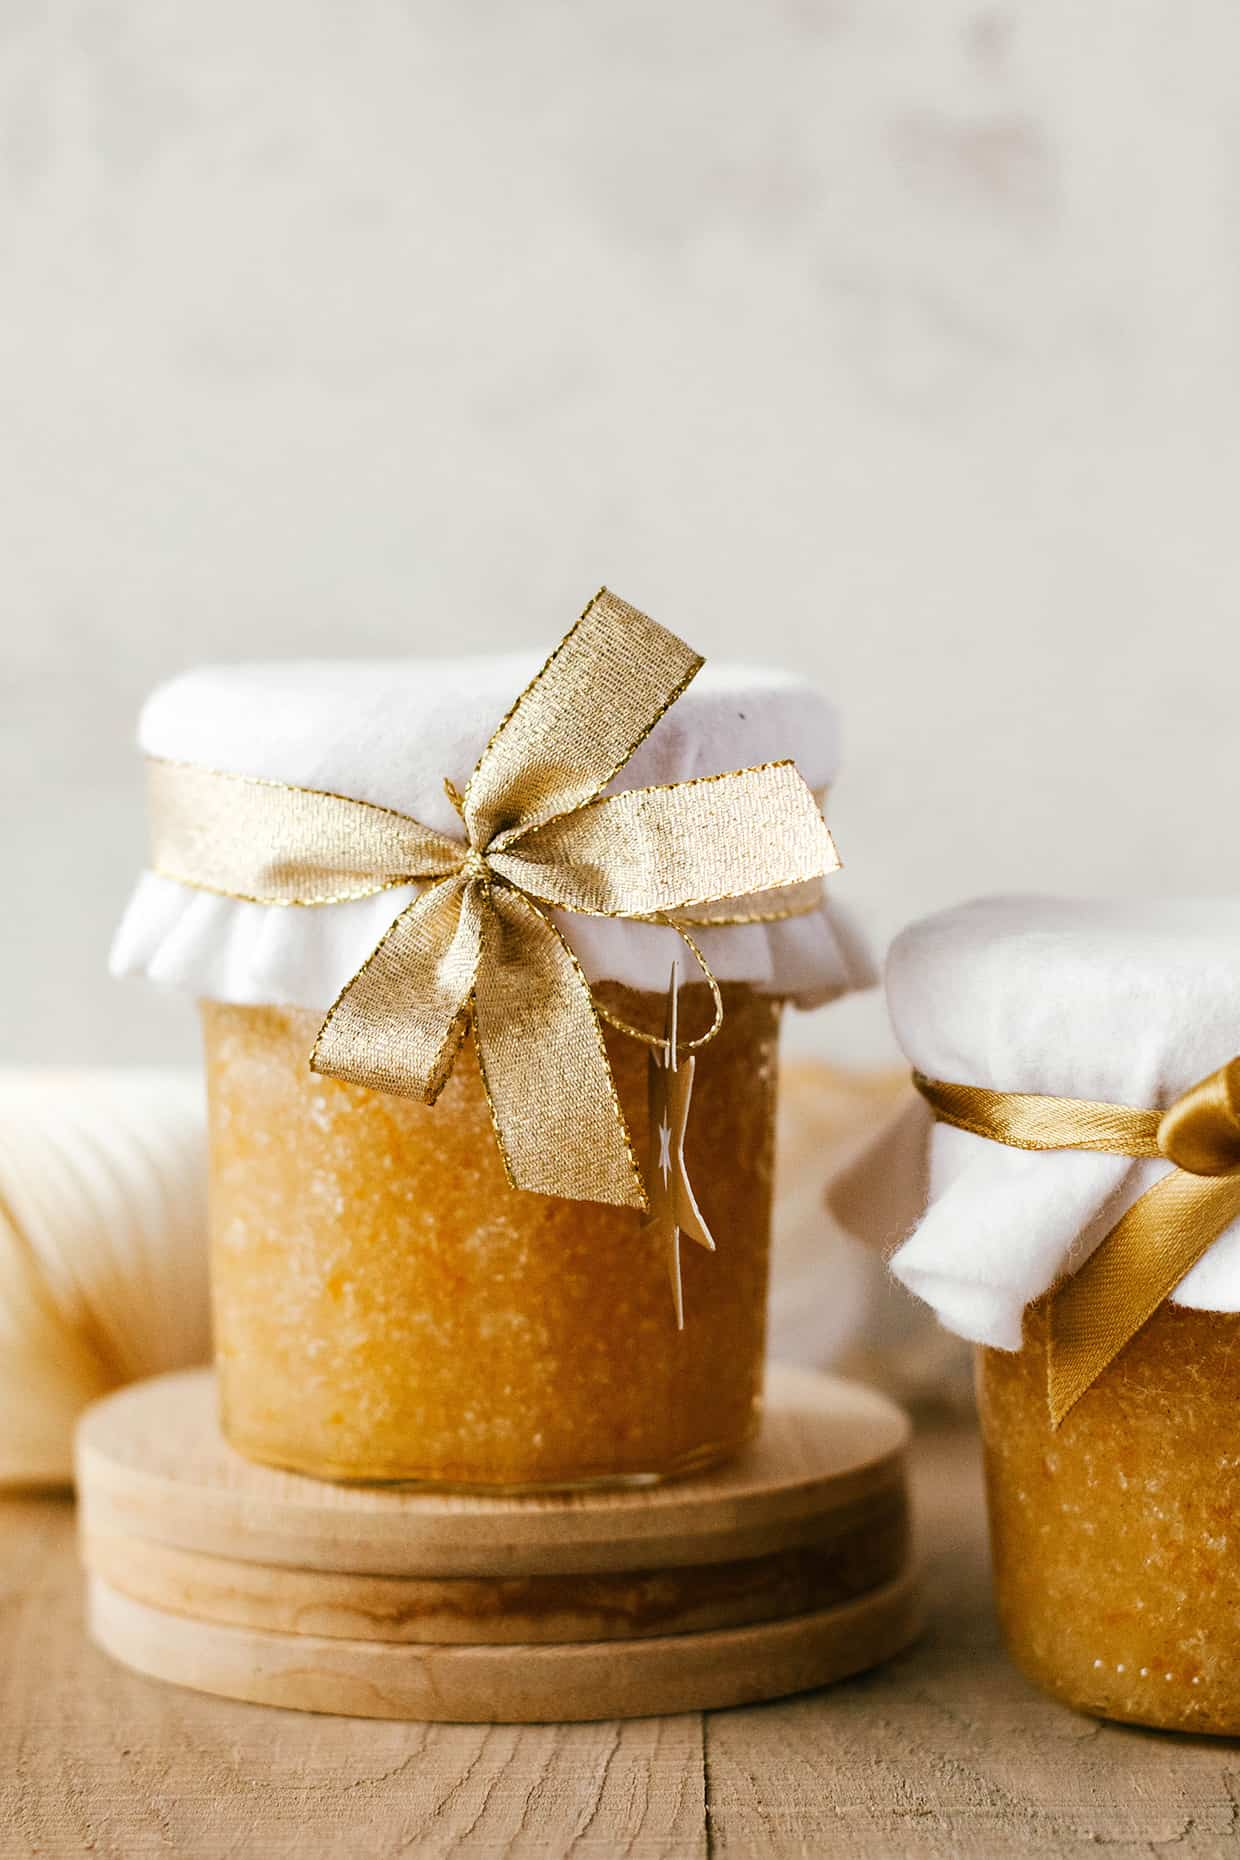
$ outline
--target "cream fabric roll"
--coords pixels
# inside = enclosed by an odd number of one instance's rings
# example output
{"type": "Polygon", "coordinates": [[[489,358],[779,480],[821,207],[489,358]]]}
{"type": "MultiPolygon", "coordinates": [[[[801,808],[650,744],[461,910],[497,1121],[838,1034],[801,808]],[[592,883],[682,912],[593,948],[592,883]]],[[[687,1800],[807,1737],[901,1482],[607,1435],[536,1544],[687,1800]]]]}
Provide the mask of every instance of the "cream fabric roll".
{"type": "MultiPolygon", "coordinates": [[[[937,1325],[932,1313],[892,1281],[881,1251],[857,1238],[855,1210],[823,1208],[823,1185],[828,1176],[846,1180],[854,1161],[911,1095],[906,1073],[898,1070],[852,1071],[809,1060],[790,1061],[781,1068],[768,1347],[775,1359],[840,1371],[880,1387],[905,1402],[925,1409],[965,1410],[971,1403],[971,1366],[967,1348],[937,1325]]],[[[895,1174],[865,1185],[864,1208],[877,1213],[875,1192],[917,1193],[920,1149],[907,1156],[894,1155],[895,1174]]]]}
{"type": "Polygon", "coordinates": [[[73,1423],[89,1400],[131,1379],[207,1360],[210,1351],[206,1272],[205,1107],[201,1083],[192,1071],[118,1070],[0,1072],[0,1413],[0,1485],[60,1484],[71,1480],[73,1423]]]}

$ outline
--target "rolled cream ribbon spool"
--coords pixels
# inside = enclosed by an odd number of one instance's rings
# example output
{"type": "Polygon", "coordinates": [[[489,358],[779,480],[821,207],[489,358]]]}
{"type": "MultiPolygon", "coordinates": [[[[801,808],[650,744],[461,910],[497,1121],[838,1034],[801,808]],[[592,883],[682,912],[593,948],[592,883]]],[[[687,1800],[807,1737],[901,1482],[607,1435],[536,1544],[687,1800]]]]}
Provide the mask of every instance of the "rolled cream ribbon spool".
{"type": "Polygon", "coordinates": [[[208,1360],[210,1346],[206,1271],[205,1112],[201,1082],[192,1071],[120,1070],[0,1071],[0,1413],[0,1486],[60,1484],[71,1480],[73,1426],[88,1401],[132,1379],[208,1360]]]}
{"type": "Polygon", "coordinates": [[[856,1071],[813,1059],[790,1059],[781,1069],[769,1332],[770,1353],[781,1361],[834,1370],[877,1387],[909,1407],[967,1413],[972,1407],[972,1349],[940,1326],[935,1316],[891,1278],[885,1259],[885,1216],[894,1220],[897,1235],[916,1217],[924,1201],[926,1117],[904,1067],[856,1071]],[[892,1135],[908,1121],[910,1102],[921,1114],[920,1141],[895,1142],[892,1135]],[[867,1160],[881,1146],[881,1170],[867,1160]],[[844,1183],[854,1183],[851,1194],[840,1195],[844,1183]]]}

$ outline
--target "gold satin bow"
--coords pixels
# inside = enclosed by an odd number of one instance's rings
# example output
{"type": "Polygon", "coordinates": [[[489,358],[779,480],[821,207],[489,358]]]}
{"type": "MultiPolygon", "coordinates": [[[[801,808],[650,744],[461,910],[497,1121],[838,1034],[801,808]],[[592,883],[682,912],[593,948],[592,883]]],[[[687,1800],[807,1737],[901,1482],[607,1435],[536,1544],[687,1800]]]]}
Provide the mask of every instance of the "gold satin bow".
{"type": "Polygon", "coordinates": [[[445,1083],[471,1024],[501,1155],[514,1187],[644,1209],[648,1203],[587,981],[547,909],[674,924],[767,921],[816,907],[819,880],[840,863],[818,806],[792,763],[779,763],[609,796],[601,793],[700,669],[703,660],[673,634],[603,589],[502,721],[479,759],[463,796],[445,783],[463,821],[463,843],[394,811],[338,795],[158,760],[148,763],[155,871],[188,885],[266,905],[322,905],[426,880],[426,888],[400,914],[330,1009],[310,1058],[313,1070],[374,1089],[433,1102],[445,1083]],[[730,901],[773,893],[765,909],[737,913],[730,901]]]}
{"type": "Polygon", "coordinates": [[[1225,1229],[1240,1216],[1240,1059],[1235,1059],[1190,1088],[1163,1112],[1092,1101],[996,1091],[932,1080],[916,1072],[913,1081],[940,1121],[1007,1145],[1028,1150],[1078,1149],[1145,1158],[1162,1157],[1176,1165],[1126,1211],[1078,1271],[1057,1283],[1050,1295],[1048,1397],[1052,1423],[1056,1428],[1078,1400],[1115,1359],[1225,1229]]]}

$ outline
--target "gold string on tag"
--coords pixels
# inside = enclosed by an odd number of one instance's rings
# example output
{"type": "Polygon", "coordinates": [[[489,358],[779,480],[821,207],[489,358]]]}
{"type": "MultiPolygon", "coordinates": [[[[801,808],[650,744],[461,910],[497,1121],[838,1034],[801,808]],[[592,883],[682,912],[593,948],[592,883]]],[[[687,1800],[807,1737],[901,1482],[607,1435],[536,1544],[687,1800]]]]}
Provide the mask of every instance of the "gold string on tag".
{"type": "Polygon", "coordinates": [[[678,1019],[678,965],[673,961],[667,997],[663,1040],[650,1050],[648,1061],[649,1143],[646,1182],[651,1207],[643,1226],[658,1235],[664,1252],[678,1330],[685,1328],[680,1250],[682,1235],[713,1252],[716,1246],[698,1206],[687,1172],[684,1147],[696,1062],[694,1052],[680,1050],[678,1019]]]}
{"type": "Polygon", "coordinates": [[[315,1071],[371,1088],[433,1102],[451,1072],[470,1025],[505,1171],[514,1188],[646,1210],[646,1190],[614,1083],[591,990],[551,910],[674,925],[772,921],[818,907],[821,879],[840,864],[820,810],[795,766],[782,762],[610,795],[603,792],[704,663],[684,642],[604,588],[500,722],[462,793],[453,788],[465,839],[443,835],[398,812],[334,794],[159,760],[148,762],[154,869],[183,884],[272,906],[319,906],[412,884],[422,886],[341,992],[324,1021],[309,1061],[315,1071]]]}

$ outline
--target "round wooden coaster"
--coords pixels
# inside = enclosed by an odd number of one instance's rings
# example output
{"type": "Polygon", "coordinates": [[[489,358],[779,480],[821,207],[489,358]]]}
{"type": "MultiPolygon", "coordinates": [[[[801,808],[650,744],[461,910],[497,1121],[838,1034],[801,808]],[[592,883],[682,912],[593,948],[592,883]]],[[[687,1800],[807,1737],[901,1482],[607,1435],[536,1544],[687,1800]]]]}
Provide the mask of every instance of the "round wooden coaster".
{"type": "Polygon", "coordinates": [[[907,1577],[852,1602],[782,1622],[625,1642],[582,1642],[549,1646],[431,1646],[277,1633],[192,1619],[149,1607],[91,1578],[90,1629],[98,1645],[121,1662],[148,1676],[226,1697],[308,1711],[439,1722],[533,1723],[644,1716],[734,1706],[805,1690],[848,1677],[902,1650],[920,1627],[915,1586],[907,1577]]]}
{"type": "Polygon", "coordinates": [[[296,1569],[379,1576],[511,1578],[567,1572],[648,1571],[761,1557],[822,1542],[834,1520],[863,1530],[874,1505],[902,1499],[907,1423],[899,1409],[878,1394],[836,1378],[772,1366],[762,1433],[740,1458],[702,1475],[648,1488],[517,1498],[327,1483],[249,1462],[226,1445],[218,1428],[214,1376],[205,1370],[159,1377],[123,1390],[90,1408],[78,1431],[77,1480],[82,1521],[87,1537],[135,1539],[208,1555],[296,1569]]]}
{"type": "Polygon", "coordinates": [[[135,1601],[183,1615],[277,1632],[413,1643],[519,1644],[631,1639],[709,1630],[773,1620],[833,1607],[894,1580],[908,1564],[908,1515],[903,1493],[880,1493],[876,1498],[824,1519],[821,1540],[761,1557],[630,1572],[550,1573],[504,1577],[414,1577],[296,1569],[192,1551],[143,1539],[83,1530],[80,1549],[86,1569],[135,1601]]]}

